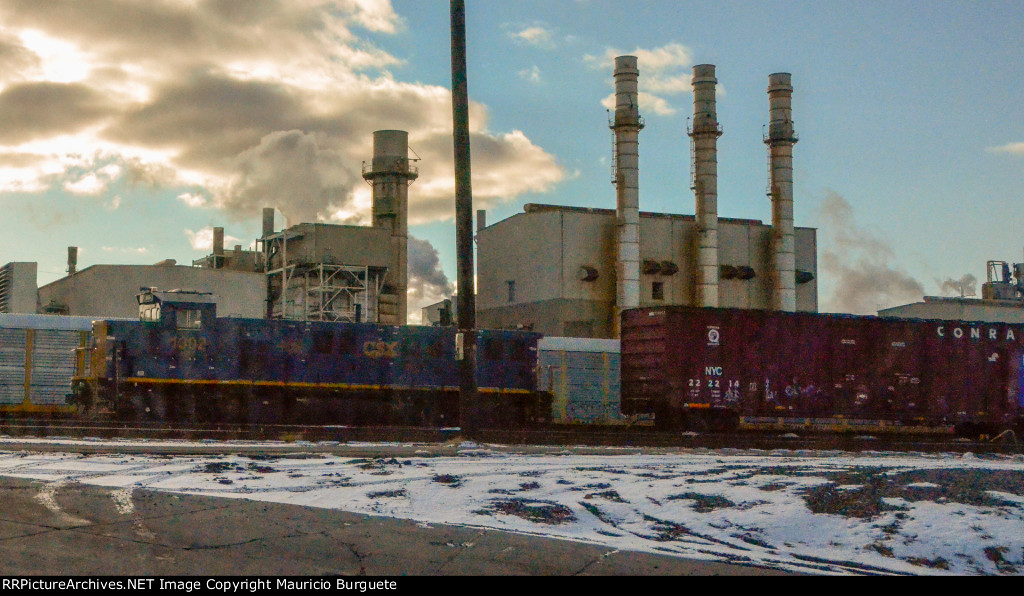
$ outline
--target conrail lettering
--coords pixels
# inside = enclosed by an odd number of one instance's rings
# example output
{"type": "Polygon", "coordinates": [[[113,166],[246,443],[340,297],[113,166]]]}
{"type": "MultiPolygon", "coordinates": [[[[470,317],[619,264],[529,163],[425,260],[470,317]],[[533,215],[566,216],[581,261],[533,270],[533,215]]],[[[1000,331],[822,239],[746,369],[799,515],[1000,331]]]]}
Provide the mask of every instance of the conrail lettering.
{"type": "MultiPolygon", "coordinates": [[[[936,329],[938,336],[943,338],[950,337],[957,339],[963,339],[965,335],[971,339],[978,340],[982,338],[983,332],[982,328],[972,327],[965,329],[961,327],[955,327],[948,331],[945,325],[939,325],[936,329]]],[[[991,328],[987,330],[987,339],[995,341],[999,339],[999,330],[995,328],[991,328]]],[[[1014,330],[1008,327],[1004,337],[1004,341],[1016,341],[1014,330]]]]}
{"type": "Polygon", "coordinates": [[[368,341],[363,344],[363,352],[367,357],[374,358],[396,358],[397,354],[397,348],[398,342],[368,341]]]}

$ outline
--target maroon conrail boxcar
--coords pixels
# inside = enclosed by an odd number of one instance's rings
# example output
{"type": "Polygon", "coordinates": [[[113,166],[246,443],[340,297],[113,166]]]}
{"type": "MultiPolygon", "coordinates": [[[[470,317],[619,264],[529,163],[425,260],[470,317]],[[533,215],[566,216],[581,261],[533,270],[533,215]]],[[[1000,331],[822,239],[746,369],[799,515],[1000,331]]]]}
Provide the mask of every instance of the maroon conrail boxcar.
{"type": "Polygon", "coordinates": [[[894,319],[859,316],[710,308],[664,307],[627,310],[622,314],[622,408],[624,415],[654,414],[657,427],[699,430],[733,430],[739,426],[822,426],[834,429],[946,430],[955,428],[962,434],[990,434],[1020,427],[1024,406],[1024,325],[953,321],[894,319]]]}

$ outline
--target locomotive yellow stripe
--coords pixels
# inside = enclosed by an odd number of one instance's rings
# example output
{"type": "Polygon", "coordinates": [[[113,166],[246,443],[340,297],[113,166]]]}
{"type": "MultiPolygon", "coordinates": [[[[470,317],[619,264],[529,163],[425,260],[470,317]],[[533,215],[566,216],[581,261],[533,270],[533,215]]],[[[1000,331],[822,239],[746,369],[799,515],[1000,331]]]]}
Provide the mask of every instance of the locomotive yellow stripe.
{"type": "MultiPolygon", "coordinates": [[[[458,386],[443,386],[415,387],[396,385],[371,385],[336,383],[323,383],[246,380],[216,380],[198,379],[194,380],[174,379],[161,379],[141,377],[127,377],[124,382],[140,384],[185,384],[213,386],[218,385],[249,386],[334,389],[365,390],[388,390],[447,391],[458,391],[458,386]]],[[[492,393],[531,394],[531,390],[521,389],[507,389],[486,387],[477,389],[482,393],[492,393]]]]}

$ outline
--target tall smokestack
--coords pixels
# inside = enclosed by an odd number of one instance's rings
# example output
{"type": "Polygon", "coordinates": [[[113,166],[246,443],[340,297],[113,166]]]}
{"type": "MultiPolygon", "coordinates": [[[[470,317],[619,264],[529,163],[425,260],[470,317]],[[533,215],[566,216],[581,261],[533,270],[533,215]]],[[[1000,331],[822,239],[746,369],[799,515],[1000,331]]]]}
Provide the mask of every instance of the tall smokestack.
{"type": "Polygon", "coordinates": [[[772,306],[775,310],[791,312],[796,311],[795,266],[795,237],[793,207],[793,146],[798,140],[792,119],[792,87],[790,73],[776,73],[769,75],[768,93],[770,104],[770,121],[767,134],[764,140],[768,147],[770,156],[770,184],[769,193],[772,203],[772,241],[774,293],[772,306]]]}
{"type": "Polygon", "coordinates": [[[611,125],[615,139],[615,169],[617,229],[616,256],[616,301],[613,324],[614,336],[619,337],[621,313],[624,309],[639,307],[640,288],[639,207],[638,135],[644,125],[638,106],[638,69],[636,56],[620,56],[615,59],[615,87],[616,105],[614,119],[611,125]]]}
{"type": "Polygon", "coordinates": [[[373,227],[388,229],[391,234],[391,253],[389,270],[384,281],[385,288],[381,297],[379,310],[381,323],[405,325],[407,321],[408,184],[419,176],[415,168],[410,166],[408,155],[408,132],[396,130],[381,130],[373,133],[374,154],[371,168],[363,172],[363,177],[373,185],[372,197],[373,227]]]}
{"type": "Polygon", "coordinates": [[[78,247],[73,246],[69,246],[67,249],[67,271],[69,276],[75,275],[77,271],[77,263],[78,247]]]}
{"type": "Polygon", "coordinates": [[[698,237],[696,272],[697,305],[704,307],[719,307],[718,215],[717,210],[717,139],[723,134],[717,119],[715,65],[694,65],[692,82],[694,97],[694,112],[692,128],[688,133],[692,140],[693,172],[692,188],[695,194],[698,237]]]}

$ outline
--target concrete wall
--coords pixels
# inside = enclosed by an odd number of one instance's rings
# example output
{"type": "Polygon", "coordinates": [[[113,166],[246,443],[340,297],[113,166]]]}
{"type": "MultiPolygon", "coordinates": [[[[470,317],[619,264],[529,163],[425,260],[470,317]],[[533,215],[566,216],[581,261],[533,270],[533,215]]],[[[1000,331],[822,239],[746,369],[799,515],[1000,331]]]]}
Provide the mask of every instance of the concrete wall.
{"type": "Polygon", "coordinates": [[[218,316],[232,316],[250,318],[263,318],[265,311],[265,278],[263,274],[224,270],[218,270],[180,266],[95,265],[80,271],[73,276],[66,277],[39,288],[39,303],[44,308],[51,304],[66,306],[68,315],[79,316],[134,318],[138,316],[138,305],[136,299],[140,287],[155,287],[162,290],[183,289],[211,292],[216,300],[218,316]]]}
{"type": "MultiPolygon", "coordinates": [[[[481,326],[495,328],[525,326],[546,334],[591,337],[611,337],[615,287],[614,250],[616,218],[613,210],[529,205],[523,213],[478,231],[478,316],[481,326]],[[598,276],[591,281],[581,279],[581,267],[591,267],[598,276]],[[582,334],[588,323],[593,332],[582,334]],[[514,292],[510,295],[509,282],[514,282],[514,292]]],[[[640,305],[696,305],[695,277],[697,232],[694,216],[641,213],[640,260],[670,261],[680,269],[671,275],[659,273],[640,275],[640,305]],[[663,299],[655,299],[653,292],[655,283],[662,283],[663,299]]],[[[752,267],[756,274],[751,280],[722,280],[718,296],[722,307],[768,309],[772,304],[771,256],[769,244],[771,227],[755,220],[719,219],[719,261],[723,265],[752,267]]],[[[815,229],[797,228],[796,269],[817,273],[815,229]]],[[[797,286],[797,308],[803,311],[817,312],[817,279],[797,286]]]]}

